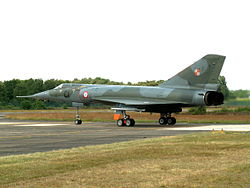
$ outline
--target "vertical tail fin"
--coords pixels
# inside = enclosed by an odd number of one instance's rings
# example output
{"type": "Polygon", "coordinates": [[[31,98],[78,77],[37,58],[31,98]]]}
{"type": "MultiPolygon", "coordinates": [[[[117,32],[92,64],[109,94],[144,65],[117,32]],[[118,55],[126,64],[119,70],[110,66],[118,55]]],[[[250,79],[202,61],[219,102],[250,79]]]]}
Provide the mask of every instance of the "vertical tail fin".
{"type": "Polygon", "coordinates": [[[226,57],[225,56],[215,55],[207,55],[202,58],[173,77],[158,86],[163,87],[172,87],[191,88],[191,87],[207,89],[217,90],[218,86],[217,81],[226,57]]]}

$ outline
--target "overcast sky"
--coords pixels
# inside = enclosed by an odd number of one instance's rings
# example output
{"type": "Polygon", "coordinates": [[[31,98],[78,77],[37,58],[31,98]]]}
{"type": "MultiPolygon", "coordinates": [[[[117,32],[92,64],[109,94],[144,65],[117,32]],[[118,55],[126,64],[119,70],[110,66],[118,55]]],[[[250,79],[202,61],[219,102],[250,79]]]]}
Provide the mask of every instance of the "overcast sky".
{"type": "Polygon", "coordinates": [[[92,0],[88,1],[40,0],[1,0],[0,7],[0,80],[39,78],[44,79],[69,79],[89,77],[101,77],[116,81],[129,82],[134,82],[150,80],[165,80],[172,76],[207,54],[219,54],[227,57],[221,74],[225,76],[230,89],[250,89],[250,6],[250,2],[246,0],[176,0],[172,1],[142,0],[92,0]]]}

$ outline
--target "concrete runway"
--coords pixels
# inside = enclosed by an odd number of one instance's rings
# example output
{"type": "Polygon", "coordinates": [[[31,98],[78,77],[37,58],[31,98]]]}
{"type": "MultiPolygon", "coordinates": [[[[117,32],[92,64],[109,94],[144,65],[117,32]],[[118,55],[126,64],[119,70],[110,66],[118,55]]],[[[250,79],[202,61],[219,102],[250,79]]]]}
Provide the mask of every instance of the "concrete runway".
{"type": "Polygon", "coordinates": [[[99,122],[95,123],[85,122],[81,125],[75,125],[69,122],[44,122],[38,121],[34,122],[28,121],[13,121],[2,119],[0,122],[0,156],[2,156],[40,152],[84,146],[90,145],[107,144],[117,142],[164,136],[172,136],[180,134],[185,134],[203,131],[208,131],[213,129],[218,130],[230,128],[229,130],[233,130],[250,131],[250,125],[206,125],[200,126],[198,125],[190,127],[190,125],[184,124],[178,124],[174,127],[168,127],[150,123],[137,123],[135,127],[118,127],[113,123],[105,123],[99,122]]]}

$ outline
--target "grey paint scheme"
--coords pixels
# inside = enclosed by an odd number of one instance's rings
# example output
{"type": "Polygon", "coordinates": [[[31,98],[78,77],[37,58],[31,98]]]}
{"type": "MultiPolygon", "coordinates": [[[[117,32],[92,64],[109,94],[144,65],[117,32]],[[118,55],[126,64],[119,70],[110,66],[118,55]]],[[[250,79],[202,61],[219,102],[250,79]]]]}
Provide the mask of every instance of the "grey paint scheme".
{"type": "MultiPolygon", "coordinates": [[[[223,103],[223,99],[220,99],[220,102],[208,102],[208,92],[216,92],[218,88],[217,82],[226,56],[214,55],[207,55],[168,80],[158,86],[153,87],[139,86],[109,85],[98,85],[80,84],[68,83],[62,84],[54,89],[29,96],[18,96],[21,97],[26,97],[47,100],[63,101],[87,104],[94,102],[108,104],[120,109],[121,110],[128,110],[164,113],[180,112],[182,107],[212,105],[218,105],[223,103]]],[[[211,94],[209,100],[211,101],[212,96],[211,94]]]]}

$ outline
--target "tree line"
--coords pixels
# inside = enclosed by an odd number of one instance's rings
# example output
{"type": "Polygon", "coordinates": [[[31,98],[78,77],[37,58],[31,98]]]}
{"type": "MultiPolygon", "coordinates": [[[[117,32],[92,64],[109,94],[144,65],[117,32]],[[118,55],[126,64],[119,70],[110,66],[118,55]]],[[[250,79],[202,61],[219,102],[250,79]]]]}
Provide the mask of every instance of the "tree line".
{"type": "Polygon", "coordinates": [[[99,84],[122,85],[137,85],[152,86],[156,86],[164,81],[152,81],[140,82],[133,84],[129,82],[127,83],[111,81],[111,80],[98,77],[95,78],[88,78],[69,80],[63,80],[51,79],[45,81],[41,79],[32,79],[24,80],[14,79],[2,82],[0,80],[0,109],[44,109],[58,107],[65,107],[70,106],[70,104],[59,102],[52,102],[40,101],[32,99],[19,99],[15,96],[21,96],[30,95],[55,88],[57,86],[63,83],[71,83],[94,84],[99,84]]]}
{"type": "MultiPolygon", "coordinates": [[[[133,84],[130,82],[127,83],[111,81],[111,80],[98,77],[94,78],[88,78],[69,80],[63,80],[51,79],[45,81],[41,79],[32,79],[24,80],[14,79],[7,81],[0,82],[0,109],[44,109],[58,107],[66,107],[71,105],[69,104],[57,102],[47,102],[30,99],[17,99],[16,96],[32,95],[32,94],[40,92],[54,88],[62,83],[71,83],[94,84],[99,84],[122,85],[126,85],[149,86],[156,86],[163,82],[163,80],[155,81],[156,80],[135,83],[133,84]]],[[[245,90],[229,91],[226,85],[225,77],[220,77],[219,81],[220,85],[220,89],[224,94],[226,98],[235,97],[248,97],[249,91],[245,90]]]]}

